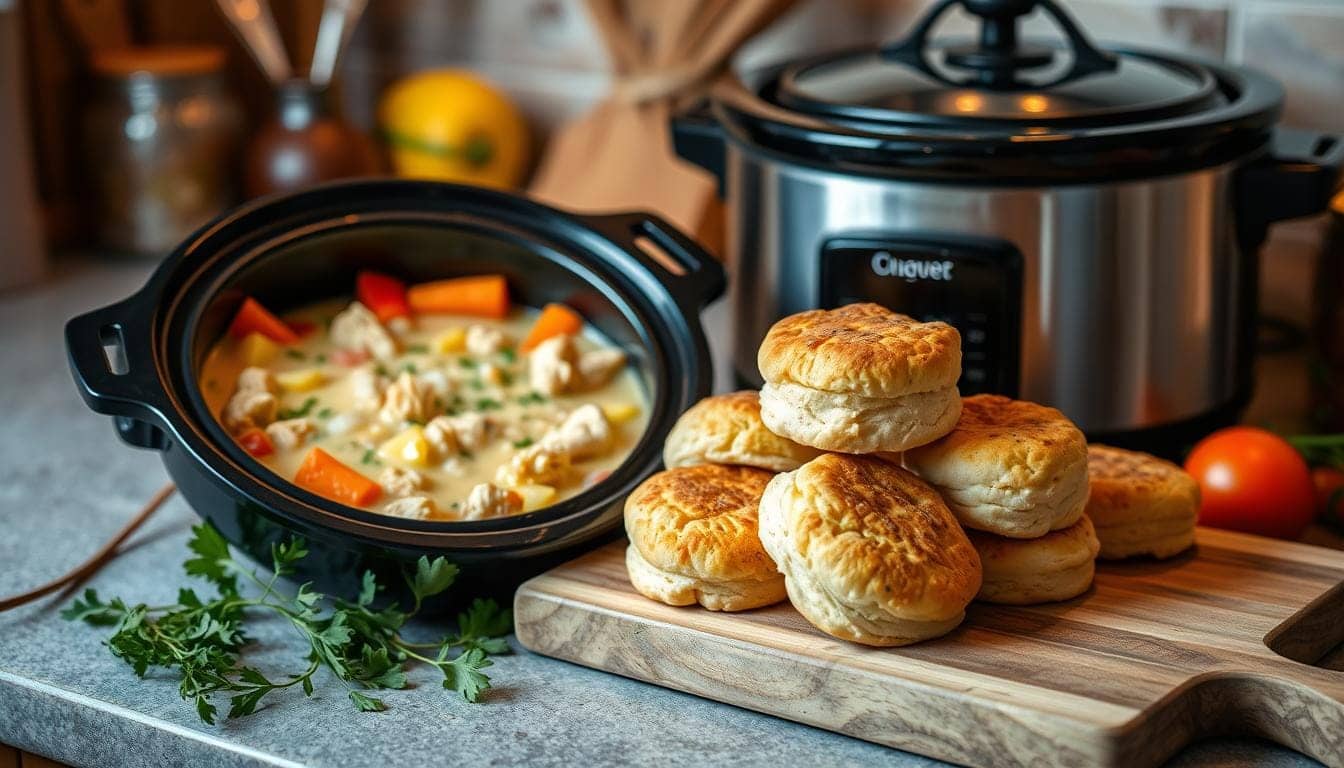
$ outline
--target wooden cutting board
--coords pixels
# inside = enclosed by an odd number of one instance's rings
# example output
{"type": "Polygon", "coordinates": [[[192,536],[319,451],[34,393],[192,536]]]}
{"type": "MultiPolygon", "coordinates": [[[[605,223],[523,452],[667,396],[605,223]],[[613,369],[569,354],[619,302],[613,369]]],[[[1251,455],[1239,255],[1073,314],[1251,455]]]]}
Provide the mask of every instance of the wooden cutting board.
{"type": "Polygon", "coordinates": [[[874,649],[836,640],[817,631],[786,603],[755,611],[730,614],[664,606],[634,593],[626,578],[621,541],[524,583],[515,598],[516,632],[521,643],[532,651],[945,760],[975,766],[1146,766],[1159,764],[1192,740],[1221,734],[1260,735],[1334,766],[1344,766],[1344,671],[1313,666],[1344,643],[1344,552],[1201,528],[1196,551],[1170,561],[1101,564],[1093,591],[1073,601],[1023,608],[973,604],[963,625],[947,637],[904,648],[874,649]]]}

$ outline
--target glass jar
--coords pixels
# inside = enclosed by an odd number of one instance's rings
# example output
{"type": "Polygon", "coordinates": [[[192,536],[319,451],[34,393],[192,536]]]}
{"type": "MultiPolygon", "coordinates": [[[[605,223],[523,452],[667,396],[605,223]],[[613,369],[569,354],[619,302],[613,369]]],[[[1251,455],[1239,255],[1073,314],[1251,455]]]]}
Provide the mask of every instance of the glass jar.
{"type": "Polygon", "coordinates": [[[243,123],[240,107],[227,89],[223,76],[224,53],[221,49],[206,47],[140,47],[99,52],[94,58],[95,90],[84,121],[84,140],[90,195],[99,246],[135,253],[161,255],[236,201],[236,161],[243,123]]]}

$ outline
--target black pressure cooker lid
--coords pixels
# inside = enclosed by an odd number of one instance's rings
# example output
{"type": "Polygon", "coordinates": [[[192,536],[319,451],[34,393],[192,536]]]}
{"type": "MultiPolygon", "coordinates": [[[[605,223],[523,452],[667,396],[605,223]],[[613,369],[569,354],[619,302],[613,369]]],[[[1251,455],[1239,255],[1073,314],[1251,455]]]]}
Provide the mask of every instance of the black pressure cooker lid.
{"type": "Polygon", "coordinates": [[[1273,81],[1251,72],[1179,56],[1144,51],[1100,50],[1054,0],[943,0],[935,5],[905,40],[876,49],[862,49],[786,64],[755,78],[747,98],[723,99],[747,139],[835,165],[905,166],[935,173],[942,157],[958,157],[958,171],[1032,180],[1085,175],[1088,166],[1115,174],[1218,164],[1262,146],[1278,113],[1283,93],[1273,81]],[[975,41],[935,39],[934,28],[947,11],[958,6],[980,19],[980,34],[975,41]],[[1018,40],[1018,20],[1040,9],[1060,29],[1062,40],[1042,43],[1018,40]],[[1048,157],[1054,166],[1033,167],[1017,160],[1048,157]],[[993,162],[966,164],[966,157],[987,158],[993,162]],[[1148,170],[1133,167],[1146,161],[1148,170]]]}

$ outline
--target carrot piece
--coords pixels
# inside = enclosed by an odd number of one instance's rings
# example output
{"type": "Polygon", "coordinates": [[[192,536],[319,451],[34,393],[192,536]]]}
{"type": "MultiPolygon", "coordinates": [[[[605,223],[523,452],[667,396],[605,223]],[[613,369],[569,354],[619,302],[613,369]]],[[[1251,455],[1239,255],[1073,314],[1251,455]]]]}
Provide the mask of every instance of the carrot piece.
{"type": "Polygon", "coordinates": [[[528,352],[547,339],[561,334],[577,334],[582,328],[584,321],[580,315],[565,305],[558,303],[549,303],[542,310],[520,346],[521,351],[528,352]]]}
{"type": "Polygon", "coordinates": [[[233,337],[241,339],[254,332],[259,333],[281,344],[293,344],[299,341],[299,336],[295,331],[250,296],[244,300],[230,326],[229,332],[233,337]]]}
{"type": "Polygon", "coordinates": [[[507,315],[510,308],[506,278],[502,275],[482,275],[436,281],[410,286],[407,296],[411,308],[418,313],[459,314],[501,319],[507,315]]]}
{"type": "Polygon", "coordinates": [[[406,297],[406,288],[403,282],[387,275],[370,271],[360,271],[356,277],[356,298],[374,313],[380,322],[385,323],[396,317],[409,316],[412,311],[406,297]]]}
{"type": "Polygon", "coordinates": [[[254,427],[242,433],[238,438],[239,444],[251,455],[255,457],[263,457],[274,453],[274,445],[264,430],[254,427]]]}
{"type": "Polygon", "coordinates": [[[322,449],[314,447],[307,454],[293,481],[299,486],[331,500],[354,506],[366,506],[376,501],[382,493],[381,486],[333,457],[322,449]]]}

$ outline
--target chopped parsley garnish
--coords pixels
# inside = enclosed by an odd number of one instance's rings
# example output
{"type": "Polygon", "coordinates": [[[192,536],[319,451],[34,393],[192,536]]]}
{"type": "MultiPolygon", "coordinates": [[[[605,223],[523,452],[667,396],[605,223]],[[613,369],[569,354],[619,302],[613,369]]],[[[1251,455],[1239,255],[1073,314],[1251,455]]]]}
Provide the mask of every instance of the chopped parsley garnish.
{"type": "Polygon", "coordinates": [[[317,398],[310,396],[304,400],[300,407],[292,409],[282,409],[277,412],[277,419],[284,420],[298,418],[307,416],[319,402],[317,398]]]}
{"type": "Polygon", "coordinates": [[[498,369],[498,374],[501,386],[510,386],[513,382],[513,375],[506,370],[498,369]]]}
{"type": "Polygon", "coordinates": [[[514,363],[517,359],[517,354],[514,348],[511,347],[507,347],[500,350],[499,355],[506,363],[514,363]]]}
{"type": "Polygon", "coordinates": [[[299,360],[303,360],[307,359],[307,355],[299,350],[290,348],[284,350],[284,354],[291,359],[299,360]]]}
{"type": "Polygon", "coordinates": [[[183,700],[191,701],[200,720],[212,725],[220,714],[215,703],[228,696],[228,719],[252,715],[271,693],[295,687],[311,698],[322,668],[341,681],[356,711],[382,711],[387,705],[370,691],[407,688],[407,666],[416,662],[433,667],[443,675],[442,686],[475,703],[491,683],[484,670],[492,665],[489,655],[509,653],[505,636],[511,629],[511,615],[492,600],[475,600],[457,619],[457,630],[431,643],[409,642],[401,633],[408,619],[417,613],[426,599],[444,592],[453,584],[459,569],[441,557],[431,560],[425,556],[403,573],[413,603],[406,611],[394,604],[373,606],[383,588],[372,572],[365,572],[355,601],[319,594],[308,583],[288,592],[280,579],[292,576],[308,552],[304,541],[296,538],[273,545],[269,574],[235,558],[223,537],[208,522],[195,526],[188,547],[194,555],[184,563],[185,572],[212,585],[215,596],[182,587],[171,604],[152,607],[115,598],[105,601],[91,588],[60,613],[63,619],[114,628],[105,645],[143,678],[152,667],[175,671],[183,700]],[[253,645],[249,622],[262,617],[278,619],[301,634],[305,647],[302,670],[272,678],[245,662],[244,655],[253,645]]]}
{"type": "Polygon", "coordinates": [[[539,392],[531,391],[517,398],[516,402],[522,405],[540,404],[546,402],[547,398],[539,392]]]}
{"type": "Polygon", "coordinates": [[[327,356],[324,354],[317,354],[314,359],[317,363],[321,364],[325,364],[327,361],[327,356]]]}
{"type": "Polygon", "coordinates": [[[496,410],[502,408],[502,404],[498,401],[490,398],[483,398],[477,400],[475,403],[475,409],[479,411],[496,410]]]}
{"type": "Polygon", "coordinates": [[[359,462],[364,465],[380,466],[381,462],[377,457],[375,450],[371,448],[366,449],[359,462]]]}
{"type": "Polygon", "coordinates": [[[484,383],[480,378],[475,378],[468,382],[468,386],[475,391],[479,391],[484,389],[484,383]]]}
{"type": "Polygon", "coordinates": [[[422,344],[414,344],[406,346],[406,352],[409,354],[429,354],[429,346],[422,344]]]}
{"type": "Polygon", "coordinates": [[[530,437],[525,437],[525,438],[518,440],[512,442],[513,447],[519,449],[527,448],[533,444],[534,440],[530,437]]]}
{"type": "Polygon", "coordinates": [[[467,369],[473,369],[477,367],[477,363],[472,357],[460,357],[458,363],[460,367],[467,369]]]}
{"type": "Polygon", "coordinates": [[[381,363],[377,363],[374,368],[375,373],[380,376],[388,376],[389,372],[385,365],[381,363]]]}
{"type": "Polygon", "coordinates": [[[418,373],[418,370],[416,366],[413,362],[407,361],[402,365],[400,370],[414,375],[418,373]]]}
{"type": "Polygon", "coordinates": [[[335,415],[335,411],[329,407],[324,407],[317,412],[317,417],[323,419],[329,419],[335,415]]]}

